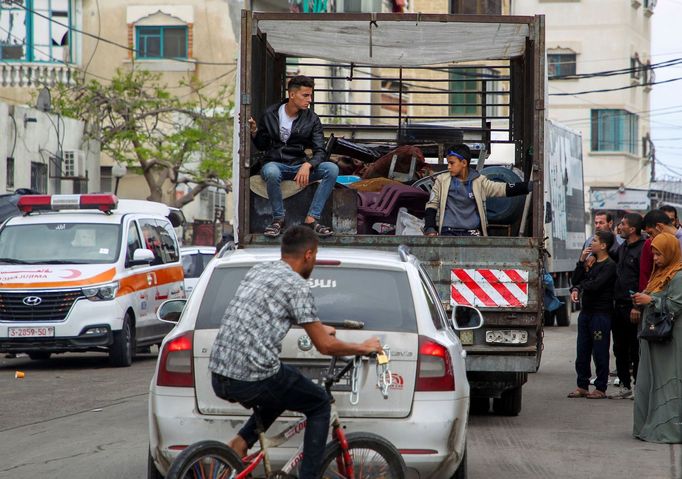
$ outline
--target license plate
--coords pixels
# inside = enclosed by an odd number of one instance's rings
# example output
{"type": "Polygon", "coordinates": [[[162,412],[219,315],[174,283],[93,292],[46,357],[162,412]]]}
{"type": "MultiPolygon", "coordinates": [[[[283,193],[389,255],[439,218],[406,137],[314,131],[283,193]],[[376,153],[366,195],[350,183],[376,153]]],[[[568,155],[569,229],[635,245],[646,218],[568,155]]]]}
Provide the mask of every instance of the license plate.
{"type": "MultiPolygon", "coordinates": [[[[328,370],[328,366],[323,367],[313,366],[295,365],[300,372],[316,384],[323,387],[324,385],[324,378],[328,370]]],[[[332,390],[337,391],[351,391],[350,374],[346,373],[341,379],[341,380],[332,387],[332,390]]],[[[337,373],[341,368],[341,366],[336,368],[337,373]]]]}
{"type": "Polygon", "coordinates": [[[8,328],[8,336],[12,338],[25,338],[48,337],[55,337],[55,330],[53,326],[49,327],[12,327],[8,328]]]}

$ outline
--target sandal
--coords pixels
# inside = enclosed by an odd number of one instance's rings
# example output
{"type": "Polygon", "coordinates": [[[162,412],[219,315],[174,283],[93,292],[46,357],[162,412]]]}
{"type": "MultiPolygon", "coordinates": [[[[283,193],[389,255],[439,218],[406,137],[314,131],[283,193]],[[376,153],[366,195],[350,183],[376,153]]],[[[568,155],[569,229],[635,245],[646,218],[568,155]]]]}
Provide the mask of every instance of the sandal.
{"type": "Polygon", "coordinates": [[[588,399],[604,399],[607,397],[605,392],[600,390],[595,390],[584,396],[588,399]]]}
{"type": "Polygon", "coordinates": [[[265,236],[274,238],[280,235],[282,231],[284,224],[284,220],[275,220],[267,227],[266,227],[263,233],[265,236]]]}
{"type": "Polygon", "coordinates": [[[582,398],[586,397],[590,394],[588,390],[581,388],[578,387],[575,391],[572,392],[567,395],[568,398],[582,398]]]}
{"type": "Polygon", "coordinates": [[[310,228],[320,237],[327,237],[333,235],[333,230],[329,227],[325,226],[321,224],[316,220],[310,223],[303,223],[303,225],[310,228]]]}

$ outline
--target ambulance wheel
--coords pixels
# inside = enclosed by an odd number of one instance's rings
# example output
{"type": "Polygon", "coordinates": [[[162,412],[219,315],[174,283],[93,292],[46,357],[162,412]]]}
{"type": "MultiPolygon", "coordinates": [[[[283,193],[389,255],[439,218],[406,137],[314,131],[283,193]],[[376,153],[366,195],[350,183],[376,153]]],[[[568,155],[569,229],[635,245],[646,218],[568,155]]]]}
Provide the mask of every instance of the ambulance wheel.
{"type": "Polygon", "coordinates": [[[109,352],[109,356],[110,364],[115,367],[127,367],[132,364],[135,348],[130,316],[127,313],[124,319],[122,329],[113,333],[113,343],[110,347],[109,352]]]}

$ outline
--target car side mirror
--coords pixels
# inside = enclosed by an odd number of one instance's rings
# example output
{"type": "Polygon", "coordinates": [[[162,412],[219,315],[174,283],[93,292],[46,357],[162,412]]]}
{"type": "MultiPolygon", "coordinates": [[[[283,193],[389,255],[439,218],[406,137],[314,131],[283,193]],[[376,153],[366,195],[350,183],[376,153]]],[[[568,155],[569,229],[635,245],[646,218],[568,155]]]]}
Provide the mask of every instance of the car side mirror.
{"type": "Polygon", "coordinates": [[[150,249],[139,248],[134,251],[132,260],[128,262],[129,266],[143,265],[147,265],[152,264],[155,258],[154,254],[150,249]]]}
{"type": "Polygon", "coordinates": [[[454,329],[460,331],[477,329],[481,327],[484,321],[481,313],[477,308],[468,306],[456,305],[452,305],[452,316],[451,318],[454,329]]]}
{"type": "Polygon", "coordinates": [[[176,324],[179,320],[179,319],[184,309],[187,299],[170,299],[172,300],[167,300],[162,303],[157,311],[157,318],[161,321],[176,324]]]}

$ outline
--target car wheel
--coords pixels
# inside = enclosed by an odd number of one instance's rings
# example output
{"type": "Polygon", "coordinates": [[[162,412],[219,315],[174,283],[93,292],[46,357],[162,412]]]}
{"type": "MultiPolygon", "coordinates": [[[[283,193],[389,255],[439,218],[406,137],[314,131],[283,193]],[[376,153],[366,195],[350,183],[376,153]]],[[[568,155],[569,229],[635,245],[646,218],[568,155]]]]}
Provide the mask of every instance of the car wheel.
{"type": "Polygon", "coordinates": [[[467,448],[465,444],[464,453],[462,459],[457,469],[451,479],[467,479],[467,448]]]}
{"type": "Polygon", "coordinates": [[[49,352],[31,352],[33,353],[28,353],[29,358],[32,360],[47,360],[51,357],[51,353],[49,352]]]}
{"type": "Polygon", "coordinates": [[[151,453],[148,449],[147,477],[147,479],[164,479],[164,476],[160,473],[156,467],[151,455],[151,453]]]}
{"type": "Polygon", "coordinates": [[[522,405],[522,386],[517,386],[517,387],[504,391],[500,398],[495,398],[493,401],[493,409],[496,414],[508,416],[516,416],[520,413],[522,405]]]}
{"type": "Polygon", "coordinates": [[[135,341],[132,329],[130,316],[127,313],[124,319],[122,329],[119,331],[114,331],[113,335],[114,339],[109,351],[109,357],[111,365],[117,367],[127,367],[131,365],[135,349],[134,342],[135,341]]]}
{"type": "Polygon", "coordinates": [[[569,298],[563,298],[565,302],[563,306],[556,311],[556,320],[557,326],[565,327],[570,325],[570,321],[571,307],[570,303],[569,298]]]}

